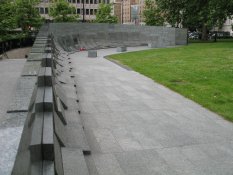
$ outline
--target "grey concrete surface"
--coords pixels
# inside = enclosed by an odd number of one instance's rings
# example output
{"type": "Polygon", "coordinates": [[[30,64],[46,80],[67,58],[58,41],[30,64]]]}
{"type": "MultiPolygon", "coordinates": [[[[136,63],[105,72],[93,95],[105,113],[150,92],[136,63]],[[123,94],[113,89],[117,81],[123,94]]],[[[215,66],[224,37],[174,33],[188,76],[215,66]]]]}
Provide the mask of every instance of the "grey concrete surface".
{"type": "MultiPolygon", "coordinates": [[[[116,53],[116,48],[109,49],[98,50],[98,59],[87,58],[87,52],[81,52],[70,55],[73,65],[77,80],[77,85],[80,103],[81,115],[83,121],[87,139],[91,148],[92,154],[85,157],[91,175],[189,175],[233,175],[233,124],[193,102],[140,74],[136,72],[128,70],[103,58],[103,56],[116,53]]],[[[138,48],[128,48],[128,50],[134,50],[145,49],[145,47],[138,48]]]]}
{"type": "Polygon", "coordinates": [[[6,112],[9,105],[13,97],[15,91],[17,87],[17,80],[20,76],[25,60],[23,59],[12,59],[8,60],[4,60],[0,61],[0,117],[0,175],[6,175],[10,174],[14,163],[15,156],[17,152],[19,142],[25,118],[27,113],[20,113],[14,114],[16,113],[7,114],[6,112]]]}
{"type": "Polygon", "coordinates": [[[25,64],[21,74],[23,76],[36,76],[38,72],[41,65],[41,61],[27,61],[25,64]]]}
{"type": "Polygon", "coordinates": [[[32,94],[36,81],[36,77],[32,76],[23,76],[18,79],[17,82],[16,88],[14,92],[11,92],[14,94],[12,99],[10,103],[8,103],[8,107],[7,111],[8,113],[13,112],[27,112],[28,110],[28,108],[32,94]]]}
{"type": "Polygon", "coordinates": [[[67,175],[89,175],[87,167],[85,161],[82,151],[78,149],[66,148],[61,148],[62,152],[63,162],[64,174],[67,175]]]}
{"type": "Polygon", "coordinates": [[[19,77],[23,67],[26,60],[24,59],[11,59],[9,60],[4,60],[0,61],[0,104],[0,121],[4,120],[4,117],[7,110],[7,108],[13,97],[15,91],[17,87],[17,81],[19,77]]]}

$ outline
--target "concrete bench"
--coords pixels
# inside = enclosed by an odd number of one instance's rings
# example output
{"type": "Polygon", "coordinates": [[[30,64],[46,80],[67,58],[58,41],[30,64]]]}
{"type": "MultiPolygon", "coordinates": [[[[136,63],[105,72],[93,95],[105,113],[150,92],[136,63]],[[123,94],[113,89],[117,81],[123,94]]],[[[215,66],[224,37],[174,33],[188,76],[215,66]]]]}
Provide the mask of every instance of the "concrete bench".
{"type": "Polygon", "coordinates": [[[127,51],[127,47],[125,46],[120,46],[122,47],[117,47],[117,52],[123,52],[127,51]]]}
{"type": "Polygon", "coordinates": [[[88,56],[89,58],[93,58],[97,57],[97,50],[88,50],[88,56]]]}
{"type": "Polygon", "coordinates": [[[158,44],[154,42],[150,42],[152,43],[148,43],[148,47],[151,48],[157,48],[158,46],[158,44]]]}

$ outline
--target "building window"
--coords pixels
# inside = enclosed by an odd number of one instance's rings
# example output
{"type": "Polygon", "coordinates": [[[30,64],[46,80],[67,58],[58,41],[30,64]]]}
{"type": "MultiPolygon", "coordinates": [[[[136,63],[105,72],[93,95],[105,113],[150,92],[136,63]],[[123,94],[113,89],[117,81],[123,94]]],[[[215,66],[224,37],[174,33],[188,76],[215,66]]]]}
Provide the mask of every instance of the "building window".
{"type": "Polygon", "coordinates": [[[90,9],[90,15],[93,15],[93,9],[90,9]]]}
{"type": "Polygon", "coordinates": [[[80,4],[80,0],[77,0],[77,3],[80,4]]]}
{"type": "Polygon", "coordinates": [[[105,3],[109,4],[111,2],[109,0],[105,0],[108,1],[105,3]]]}
{"type": "Polygon", "coordinates": [[[90,0],[90,4],[93,4],[93,0],[90,0]]]}
{"type": "Polygon", "coordinates": [[[89,15],[89,9],[86,9],[86,14],[89,15]]]}
{"type": "Polygon", "coordinates": [[[40,8],[40,14],[44,14],[44,8],[40,8]]]}
{"type": "Polygon", "coordinates": [[[73,3],[76,3],[76,0],[72,0],[73,3]]]}
{"type": "Polygon", "coordinates": [[[97,12],[97,9],[94,9],[94,14],[98,13],[97,12]]]}
{"type": "Polygon", "coordinates": [[[89,4],[89,0],[86,0],[86,4],[89,4]]]}
{"type": "Polygon", "coordinates": [[[80,10],[81,9],[77,8],[77,14],[80,14],[80,10]]]}
{"type": "Polygon", "coordinates": [[[45,14],[48,14],[48,8],[46,6],[45,10],[45,14]]]}
{"type": "Polygon", "coordinates": [[[99,0],[99,3],[101,3],[101,0],[99,0]]]}
{"type": "Polygon", "coordinates": [[[97,4],[97,0],[94,0],[94,4],[97,4]]]}
{"type": "Polygon", "coordinates": [[[71,3],[71,0],[68,0],[69,3],[71,3]]]}
{"type": "Polygon", "coordinates": [[[83,13],[83,9],[81,9],[81,15],[86,15],[84,14],[83,13]]]}

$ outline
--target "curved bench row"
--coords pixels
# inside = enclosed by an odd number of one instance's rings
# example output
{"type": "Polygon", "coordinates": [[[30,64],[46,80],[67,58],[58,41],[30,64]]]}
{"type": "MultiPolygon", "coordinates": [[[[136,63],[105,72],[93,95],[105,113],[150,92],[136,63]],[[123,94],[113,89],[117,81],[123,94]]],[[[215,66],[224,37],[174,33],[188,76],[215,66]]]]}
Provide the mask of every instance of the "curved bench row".
{"type": "Polygon", "coordinates": [[[78,103],[76,85],[72,71],[71,62],[68,56],[65,52],[61,52],[56,47],[52,36],[49,37],[39,34],[33,46],[31,54],[37,55],[37,58],[33,57],[34,61],[41,63],[37,71],[36,69],[37,79],[35,86],[28,109],[28,113],[22,134],[18,151],[12,173],[18,175],[46,174],[57,175],[89,174],[85,161],[84,155],[92,153],[91,152],[85,137],[84,128],[80,117],[78,103]]]}

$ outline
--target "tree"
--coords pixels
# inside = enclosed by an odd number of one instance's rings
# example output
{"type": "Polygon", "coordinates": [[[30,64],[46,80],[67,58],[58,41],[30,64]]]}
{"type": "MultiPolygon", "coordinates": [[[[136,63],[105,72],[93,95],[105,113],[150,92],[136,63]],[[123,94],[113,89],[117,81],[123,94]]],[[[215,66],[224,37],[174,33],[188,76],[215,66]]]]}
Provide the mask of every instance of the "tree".
{"type": "Polygon", "coordinates": [[[182,11],[184,8],[185,2],[188,0],[156,0],[157,8],[160,10],[164,17],[166,21],[174,27],[178,27],[179,23],[181,23],[183,18],[182,11]]]}
{"type": "Polygon", "coordinates": [[[75,7],[71,6],[67,1],[63,0],[55,0],[53,4],[51,5],[49,15],[53,17],[55,22],[77,22],[78,20],[78,15],[75,14],[76,11],[75,7]]]}
{"type": "Polygon", "coordinates": [[[145,3],[145,8],[143,12],[143,17],[144,15],[146,25],[153,26],[159,26],[163,25],[164,21],[164,19],[161,12],[157,7],[156,2],[155,0],[146,0],[145,3]]]}
{"type": "Polygon", "coordinates": [[[35,7],[39,2],[38,0],[16,0],[16,8],[15,6],[16,12],[16,17],[18,25],[25,33],[26,30],[26,32],[30,30],[31,27],[35,28],[39,28],[40,27],[42,23],[42,19],[38,11],[35,7]]]}
{"type": "Polygon", "coordinates": [[[112,5],[113,4],[107,4],[101,3],[99,6],[98,10],[97,11],[96,18],[95,22],[100,23],[117,23],[118,20],[116,16],[115,15],[111,15],[112,5]]]}
{"type": "Polygon", "coordinates": [[[220,27],[225,21],[225,20],[233,14],[233,0],[191,0],[193,1],[185,0],[156,0],[158,7],[164,15],[166,21],[173,25],[174,26],[178,26],[178,24],[182,24],[185,27],[189,27],[196,28],[200,29],[202,32],[202,37],[203,41],[208,39],[207,32],[208,30],[213,28],[214,26],[218,26],[220,27]]]}
{"type": "Polygon", "coordinates": [[[17,27],[17,20],[16,20],[13,1],[7,0],[2,0],[0,6],[0,32],[1,36],[0,36],[2,39],[2,36],[6,35],[6,33],[13,29],[17,27]]]}

